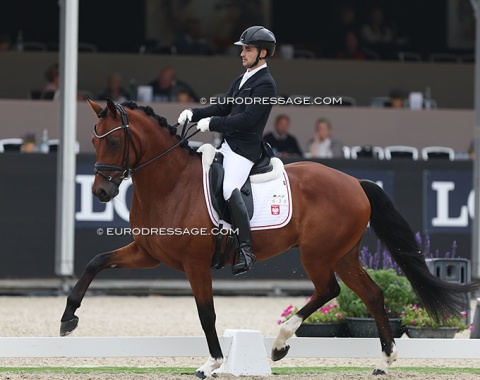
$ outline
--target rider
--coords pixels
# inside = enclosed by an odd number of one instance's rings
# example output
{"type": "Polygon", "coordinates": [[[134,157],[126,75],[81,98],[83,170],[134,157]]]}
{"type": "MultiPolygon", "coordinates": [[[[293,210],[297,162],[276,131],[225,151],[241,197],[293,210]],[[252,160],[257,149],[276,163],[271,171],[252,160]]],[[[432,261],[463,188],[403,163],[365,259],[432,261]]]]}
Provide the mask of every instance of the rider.
{"type": "Polygon", "coordinates": [[[243,65],[247,70],[235,80],[222,101],[204,108],[185,109],[179,116],[178,123],[182,125],[188,120],[193,122],[198,121],[197,128],[203,132],[208,130],[223,133],[223,141],[219,150],[224,155],[223,164],[225,173],[223,184],[223,195],[228,205],[232,217],[233,227],[238,230],[239,252],[238,262],[233,264],[233,274],[241,274],[251,269],[256,258],[252,251],[250,222],[246,207],[239,190],[248,178],[251,168],[261,156],[263,144],[262,137],[272,106],[268,100],[276,96],[276,85],[267,67],[266,58],[274,55],[276,43],[274,33],[261,26],[252,26],[242,33],[239,40],[233,44],[242,46],[241,56],[243,65]]]}

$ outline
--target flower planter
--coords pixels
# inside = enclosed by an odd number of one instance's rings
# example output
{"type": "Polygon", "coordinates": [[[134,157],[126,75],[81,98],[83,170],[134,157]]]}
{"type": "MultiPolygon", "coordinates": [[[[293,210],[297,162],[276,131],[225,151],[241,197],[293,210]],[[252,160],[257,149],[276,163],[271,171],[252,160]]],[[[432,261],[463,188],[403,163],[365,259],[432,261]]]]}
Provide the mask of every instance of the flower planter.
{"type": "Polygon", "coordinates": [[[408,337],[413,338],[427,338],[446,339],[450,339],[454,338],[457,331],[457,327],[440,327],[436,328],[426,327],[420,327],[408,326],[410,327],[405,327],[405,331],[408,337]]]}
{"type": "MultiPolygon", "coordinates": [[[[346,317],[348,328],[352,337],[377,338],[379,337],[377,327],[374,318],[358,318],[348,317],[347,319],[346,317]]],[[[393,336],[395,338],[400,338],[403,334],[404,331],[401,322],[401,318],[392,318],[389,319],[392,330],[393,336]]]]}
{"type": "Polygon", "coordinates": [[[304,323],[300,325],[296,332],[296,337],[348,337],[349,333],[347,323],[343,322],[338,323],[334,322],[328,323],[327,321],[322,323],[304,323]]]}

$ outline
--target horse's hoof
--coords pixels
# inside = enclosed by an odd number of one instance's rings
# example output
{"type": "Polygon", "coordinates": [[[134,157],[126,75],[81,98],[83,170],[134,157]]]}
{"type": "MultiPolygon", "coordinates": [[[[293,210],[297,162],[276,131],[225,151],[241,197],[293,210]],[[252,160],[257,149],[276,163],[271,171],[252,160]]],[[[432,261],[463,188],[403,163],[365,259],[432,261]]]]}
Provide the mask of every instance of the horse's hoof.
{"type": "Polygon", "coordinates": [[[287,345],[283,348],[278,350],[277,348],[272,349],[271,357],[272,361],[276,361],[280,360],[286,356],[287,355],[290,348],[290,347],[291,346],[287,345]]]}
{"type": "Polygon", "coordinates": [[[73,332],[78,325],[79,318],[76,316],[70,320],[61,322],[60,332],[60,336],[66,336],[73,332]]]}
{"type": "Polygon", "coordinates": [[[201,379],[205,379],[206,377],[206,376],[203,371],[196,371],[195,374],[195,376],[201,379]]]}
{"type": "Polygon", "coordinates": [[[386,371],[385,371],[381,369],[374,369],[373,373],[371,374],[376,375],[386,375],[386,371]]]}

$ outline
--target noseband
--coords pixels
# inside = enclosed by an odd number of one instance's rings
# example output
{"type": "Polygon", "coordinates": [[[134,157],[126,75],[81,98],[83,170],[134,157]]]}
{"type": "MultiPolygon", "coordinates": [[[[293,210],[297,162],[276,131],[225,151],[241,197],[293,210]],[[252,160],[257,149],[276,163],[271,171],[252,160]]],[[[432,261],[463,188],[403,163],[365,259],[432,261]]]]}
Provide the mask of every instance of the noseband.
{"type": "MultiPolygon", "coordinates": [[[[97,134],[97,124],[93,127],[94,136],[100,139],[104,138],[114,132],[120,130],[124,129],[124,148],[121,166],[108,164],[97,162],[95,164],[94,171],[95,175],[99,175],[103,177],[108,181],[119,187],[122,181],[130,178],[132,174],[153,162],[162,157],[187,140],[196,134],[201,131],[198,130],[188,136],[186,136],[188,132],[191,128],[196,126],[196,124],[191,125],[187,130],[186,128],[187,122],[184,124],[180,141],[168,149],[164,152],[143,164],[133,168],[130,167],[130,159],[129,155],[131,143],[137,158],[139,156],[132,137],[132,132],[129,126],[128,116],[123,106],[119,104],[115,104],[116,109],[120,112],[123,124],[101,135],[97,134]],[[120,177],[114,178],[103,171],[118,171],[123,173],[120,177]]],[[[178,127],[178,123],[173,126],[178,127]]]]}

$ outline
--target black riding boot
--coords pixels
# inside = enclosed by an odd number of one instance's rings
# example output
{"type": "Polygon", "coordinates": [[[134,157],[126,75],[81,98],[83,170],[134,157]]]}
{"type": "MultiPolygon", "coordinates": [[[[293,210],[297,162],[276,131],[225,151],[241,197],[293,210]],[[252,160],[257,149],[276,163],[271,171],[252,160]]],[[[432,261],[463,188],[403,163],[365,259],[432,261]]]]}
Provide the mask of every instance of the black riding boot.
{"type": "Polygon", "coordinates": [[[239,251],[239,258],[237,263],[232,263],[233,274],[236,275],[242,274],[251,269],[256,259],[255,255],[253,254],[251,245],[252,245],[250,222],[247,210],[239,189],[235,189],[227,202],[232,219],[232,225],[234,229],[238,229],[239,251]]]}

